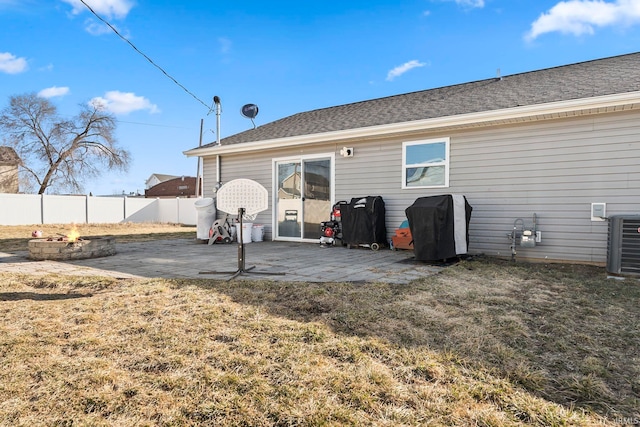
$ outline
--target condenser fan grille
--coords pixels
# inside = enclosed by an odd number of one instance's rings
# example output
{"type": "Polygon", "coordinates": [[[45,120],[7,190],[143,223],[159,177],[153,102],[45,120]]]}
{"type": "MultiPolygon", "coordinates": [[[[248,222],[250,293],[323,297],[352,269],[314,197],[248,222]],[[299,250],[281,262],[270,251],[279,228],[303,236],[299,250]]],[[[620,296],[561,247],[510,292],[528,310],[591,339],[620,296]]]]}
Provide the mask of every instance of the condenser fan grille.
{"type": "Polygon", "coordinates": [[[607,267],[608,272],[616,274],[621,274],[640,275],[640,216],[614,216],[610,218],[607,267]]]}

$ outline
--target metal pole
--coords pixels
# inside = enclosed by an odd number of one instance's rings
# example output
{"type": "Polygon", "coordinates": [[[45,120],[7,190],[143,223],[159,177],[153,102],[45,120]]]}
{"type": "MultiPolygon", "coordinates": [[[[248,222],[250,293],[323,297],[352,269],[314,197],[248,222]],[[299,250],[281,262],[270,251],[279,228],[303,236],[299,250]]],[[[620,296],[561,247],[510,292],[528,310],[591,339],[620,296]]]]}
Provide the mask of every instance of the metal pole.
{"type": "Polygon", "coordinates": [[[220,99],[218,96],[214,96],[214,102],[216,106],[216,144],[220,146],[220,120],[221,106],[220,99]]]}
{"type": "MultiPolygon", "coordinates": [[[[216,106],[216,145],[220,147],[220,126],[221,104],[219,96],[214,96],[214,102],[216,106]]],[[[220,172],[221,164],[221,160],[219,154],[216,157],[216,176],[217,180],[216,185],[216,191],[220,187],[221,183],[221,170],[220,172]]]]}
{"type": "MultiPolygon", "coordinates": [[[[196,191],[195,196],[198,197],[200,196],[201,178],[201,168],[202,170],[201,164],[202,160],[201,156],[198,156],[197,166],[196,183],[196,191]]],[[[203,131],[203,119],[201,119],[200,124],[199,147],[203,146],[202,145],[203,131]]]]}
{"type": "Polygon", "coordinates": [[[239,220],[238,227],[239,225],[238,236],[238,272],[242,272],[245,271],[245,255],[243,229],[243,217],[245,212],[245,208],[238,208],[238,216],[239,220]]]}

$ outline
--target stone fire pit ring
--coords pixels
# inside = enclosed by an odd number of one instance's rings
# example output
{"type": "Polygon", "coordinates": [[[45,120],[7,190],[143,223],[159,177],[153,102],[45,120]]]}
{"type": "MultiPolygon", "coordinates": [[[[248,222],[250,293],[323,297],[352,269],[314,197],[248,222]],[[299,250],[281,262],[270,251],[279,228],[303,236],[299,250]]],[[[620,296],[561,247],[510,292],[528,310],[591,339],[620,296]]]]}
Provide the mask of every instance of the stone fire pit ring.
{"type": "Polygon", "coordinates": [[[116,254],[115,243],[115,237],[111,236],[106,237],[84,238],[74,241],[40,238],[42,239],[33,239],[28,242],[29,255],[29,259],[38,261],[47,260],[61,261],[93,258],[110,256],[116,254]]]}

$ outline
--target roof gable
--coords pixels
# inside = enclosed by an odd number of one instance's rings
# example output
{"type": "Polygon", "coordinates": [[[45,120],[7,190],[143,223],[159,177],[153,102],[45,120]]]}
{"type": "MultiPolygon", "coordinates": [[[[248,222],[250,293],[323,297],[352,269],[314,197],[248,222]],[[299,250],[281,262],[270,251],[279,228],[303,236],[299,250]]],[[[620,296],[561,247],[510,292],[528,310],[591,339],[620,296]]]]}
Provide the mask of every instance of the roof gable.
{"type": "MultiPolygon", "coordinates": [[[[624,55],[478,81],[409,93],[298,113],[222,139],[221,146],[340,131],[444,117],[565,101],[640,91],[640,53],[624,55]]],[[[214,147],[215,142],[202,147],[214,147]]]]}
{"type": "Polygon", "coordinates": [[[161,182],[167,181],[175,178],[179,178],[179,176],[174,175],[164,174],[154,173],[145,181],[147,182],[151,181],[154,178],[161,182]]]}

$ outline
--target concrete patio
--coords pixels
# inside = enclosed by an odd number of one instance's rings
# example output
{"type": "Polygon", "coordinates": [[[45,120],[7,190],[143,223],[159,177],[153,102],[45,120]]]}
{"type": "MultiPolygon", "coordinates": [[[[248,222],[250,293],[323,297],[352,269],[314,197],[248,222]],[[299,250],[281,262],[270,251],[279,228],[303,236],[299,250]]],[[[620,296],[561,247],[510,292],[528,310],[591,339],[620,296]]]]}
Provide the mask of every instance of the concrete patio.
{"type": "MultiPolygon", "coordinates": [[[[291,242],[276,242],[267,241],[245,243],[245,270],[249,271],[237,277],[243,280],[264,280],[306,282],[330,282],[335,281],[404,283],[439,272],[444,266],[416,261],[412,251],[394,251],[384,248],[376,251],[363,247],[349,249],[341,246],[322,247],[318,244],[291,242]]],[[[238,247],[237,243],[208,245],[192,239],[174,239],[131,243],[116,243],[116,255],[108,257],[61,262],[51,261],[33,261],[28,259],[28,252],[0,253],[0,272],[32,274],[100,275],[122,278],[189,278],[227,280],[238,270],[238,247]],[[212,274],[202,272],[217,272],[212,274]]]]}

